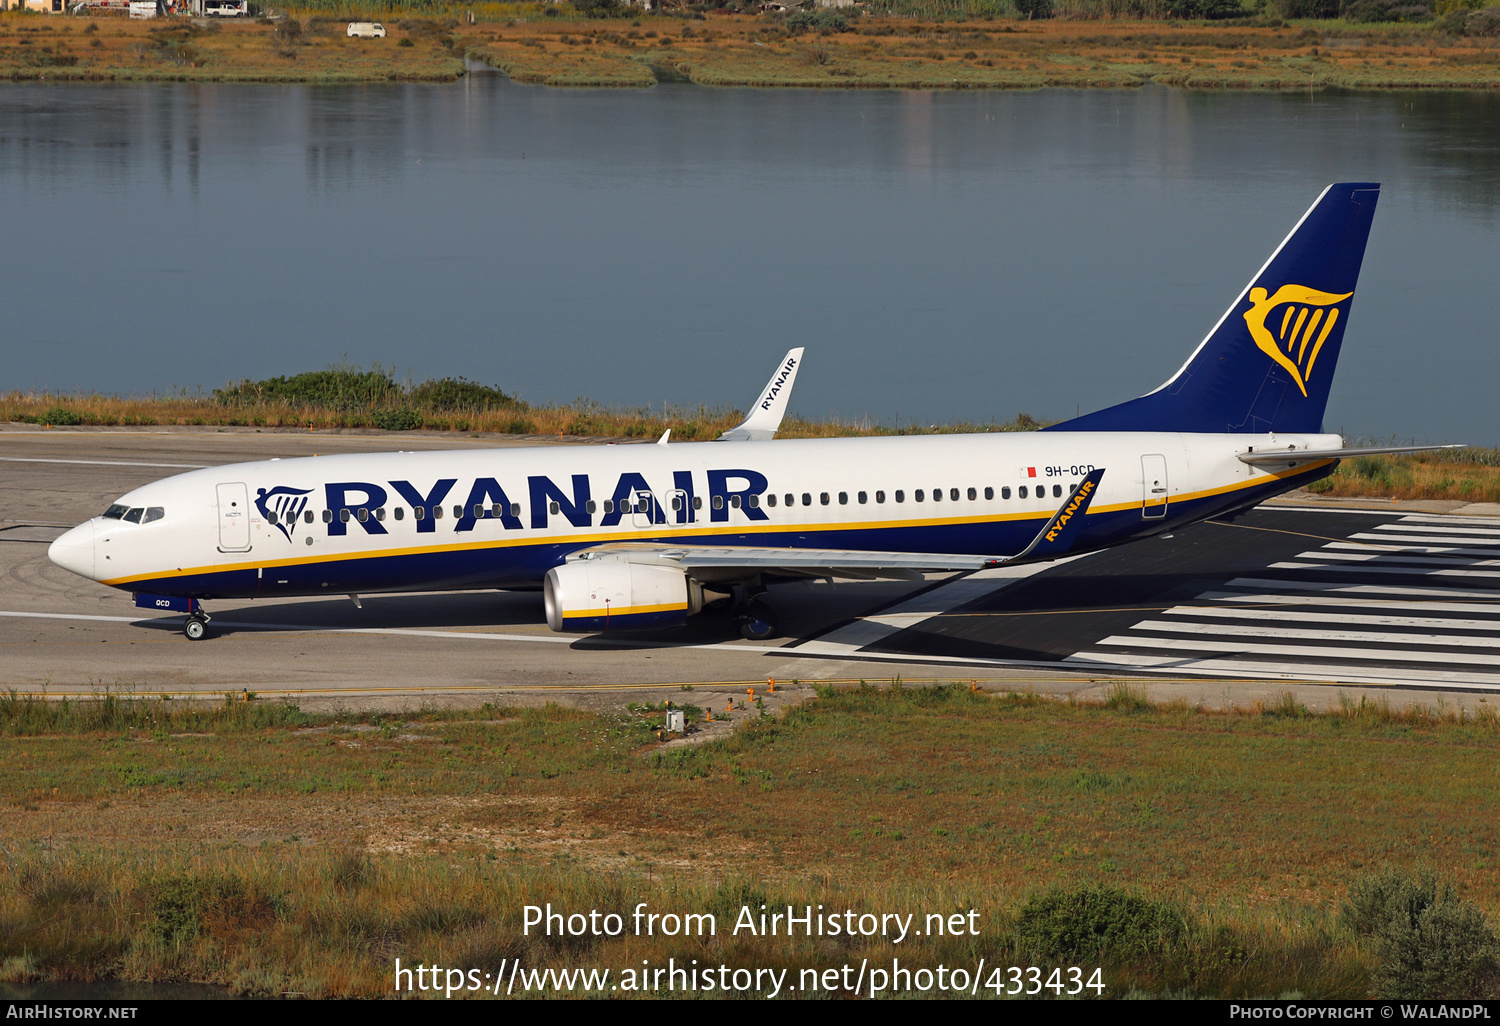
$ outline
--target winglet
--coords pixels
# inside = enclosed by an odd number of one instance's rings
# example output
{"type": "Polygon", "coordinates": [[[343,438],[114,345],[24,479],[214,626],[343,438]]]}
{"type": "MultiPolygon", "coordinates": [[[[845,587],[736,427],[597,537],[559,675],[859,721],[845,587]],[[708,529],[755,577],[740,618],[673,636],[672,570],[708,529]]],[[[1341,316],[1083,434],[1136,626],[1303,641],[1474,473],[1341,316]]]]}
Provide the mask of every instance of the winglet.
{"type": "Polygon", "coordinates": [[[718,440],[725,441],[755,441],[773,439],[785,414],[794,381],[802,360],[804,349],[799,347],[789,351],[767,384],[745,420],[739,425],[724,432],[718,440]]]}
{"type": "Polygon", "coordinates": [[[1088,474],[1028,546],[1018,554],[995,564],[1016,562],[1024,560],[1051,559],[1066,555],[1071,548],[1089,506],[1097,494],[1105,468],[1097,468],[1088,474]]]}

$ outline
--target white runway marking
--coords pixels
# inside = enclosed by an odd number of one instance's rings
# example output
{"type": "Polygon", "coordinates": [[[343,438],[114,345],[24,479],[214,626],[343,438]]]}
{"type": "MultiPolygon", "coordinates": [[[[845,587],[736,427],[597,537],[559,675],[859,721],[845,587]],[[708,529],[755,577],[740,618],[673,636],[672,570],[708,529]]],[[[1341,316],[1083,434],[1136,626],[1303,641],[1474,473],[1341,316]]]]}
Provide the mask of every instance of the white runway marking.
{"type": "Polygon", "coordinates": [[[1500,566],[1500,538],[1495,520],[1409,515],[1266,567],[1285,572],[1281,578],[1236,578],[1197,596],[1198,605],[1173,606],[1068,657],[1066,662],[1164,672],[1387,684],[1500,688],[1500,657],[1482,650],[1500,648],[1500,587],[1486,586],[1499,572],[1479,568],[1500,566]],[[1352,573],[1423,578],[1423,586],[1388,584],[1350,585],[1335,579],[1352,573]]]}
{"type": "Polygon", "coordinates": [[[0,457],[0,461],[11,462],[62,464],[107,466],[130,466],[164,468],[203,469],[211,465],[125,461],[44,458],[0,457]]]}
{"type": "MultiPolygon", "coordinates": [[[[857,656],[861,658],[874,658],[875,654],[863,652],[864,648],[931,618],[945,613],[1049,569],[1085,557],[1080,555],[1048,562],[982,570],[934,587],[871,616],[861,618],[822,637],[796,646],[792,651],[803,654],[857,656]]],[[[965,659],[965,663],[987,663],[992,661],[965,659]]],[[[993,661],[998,665],[1011,665],[1002,661],[993,661]]],[[[923,661],[934,657],[923,656],[923,661]]]]}

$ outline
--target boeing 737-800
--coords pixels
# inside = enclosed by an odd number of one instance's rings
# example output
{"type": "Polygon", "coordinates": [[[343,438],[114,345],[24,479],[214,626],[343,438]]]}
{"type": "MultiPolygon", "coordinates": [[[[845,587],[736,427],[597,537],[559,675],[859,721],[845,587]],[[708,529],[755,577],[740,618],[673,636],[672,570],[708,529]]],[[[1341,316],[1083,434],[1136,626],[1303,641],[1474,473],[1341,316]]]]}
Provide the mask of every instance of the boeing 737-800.
{"type": "Polygon", "coordinates": [[[50,559],[77,574],[135,594],[137,606],[188,613],[183,632],[194,640],[207,635],[206,600],[454,589],[543,589],[547,623],[556,632],[675,628],[704,606],[704,591],[731,593],[741,633],[755,639],[775,633],[775,613],[762,596],[767,583],[800,577],[915,578],[924,571],[970,570],[1108,548],[1248,507],[1331,474],[1340,457],[1420,448],[1350,449],[1321,425],[1379,192],[1376,184],[1335,184],[1324,191],[1175,375],[1145,396],[1037,432],[773,441],[803,352],[790,352],[743,424],[713,442],[566,446],[286,459],[200,469],[133,490],[50,546],[50,559]]]}

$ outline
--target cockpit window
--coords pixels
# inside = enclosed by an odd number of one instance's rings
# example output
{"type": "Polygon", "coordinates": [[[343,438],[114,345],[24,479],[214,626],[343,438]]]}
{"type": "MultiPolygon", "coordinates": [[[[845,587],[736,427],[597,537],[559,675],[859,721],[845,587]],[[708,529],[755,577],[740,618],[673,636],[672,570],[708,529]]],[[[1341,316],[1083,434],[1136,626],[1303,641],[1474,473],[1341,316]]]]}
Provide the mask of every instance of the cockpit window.
{"type": "Polygon", "coordinates": [[[145,511],[144,508],[137,507],[129,509],[124,515],[123,519],[125,522],[139,524],[145,511]]]}
{"type": "Polygon", "coordinates": [[[102,515],[106,519],[122,519],[128,510],[127,506],[119,504],[111,504],[108,508],[102,515]]]}
{"type": "Polygon", "coordinates": [[[141,522],[144,524],[153,522],[164,518],[164,507],[147,507],[144,514],[141,522]]]}

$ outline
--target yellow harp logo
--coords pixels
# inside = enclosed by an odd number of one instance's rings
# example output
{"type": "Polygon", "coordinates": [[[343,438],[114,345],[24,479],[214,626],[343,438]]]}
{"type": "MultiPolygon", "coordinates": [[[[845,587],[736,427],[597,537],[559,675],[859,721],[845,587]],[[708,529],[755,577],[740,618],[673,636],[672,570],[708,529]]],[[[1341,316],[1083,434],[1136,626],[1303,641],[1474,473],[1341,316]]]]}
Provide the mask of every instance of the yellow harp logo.
{"type": "Polygon", "coordinates": [[[1339,319],[1340,313],[1337,305],[1353,294],[1332,294],[1298,285],[1287,284],[1268,297],[1266,288],[1254,287],[1249,292],[1250,308],[1243,316],[1258,347],[1292,375],[1304,397],[1320,350],[1339,319]],[[1272,313],[1279,307],[1285,308],[1278,316],[1272,313]]]}

